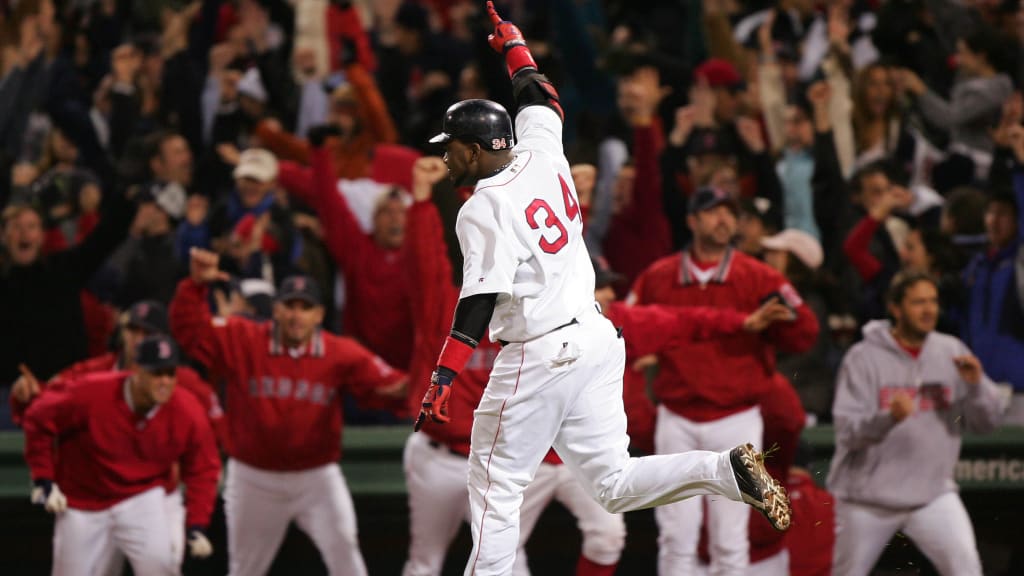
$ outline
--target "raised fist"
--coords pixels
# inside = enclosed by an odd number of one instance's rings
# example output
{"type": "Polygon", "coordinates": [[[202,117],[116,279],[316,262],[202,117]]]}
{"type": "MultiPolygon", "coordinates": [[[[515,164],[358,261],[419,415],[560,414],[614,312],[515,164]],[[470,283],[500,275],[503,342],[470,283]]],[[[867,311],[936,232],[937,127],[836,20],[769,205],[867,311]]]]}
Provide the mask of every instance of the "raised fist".
{"type": "Polygon", "coordinates": [[[520,30],[516,25],[508,21],[502,20],[496,11],[493,2],[488,1],[486,6],[491,21],[494,26],[494,32],[488,36],[489,43],[494,50],[500,54],[504,54],[513,47],[526,45],[520,30]]]}
{"type": "Polygon", "coordinates": [[[413,196],[416,201],[423,201],[431,198],[432,187],[447,176],[447,167],[441,158],[434,156],[424,156],[416,160],[413,166],[413,196]]]}
{"type": "Polygon", "coordinates": [[[227,273],[219,270],[219,255],[214,252],[198,248],[192,248],[190,254],[190,276],[192,281],[198,284],[206,284],[218,281],[226,281],[231,278],[227,273]]]}

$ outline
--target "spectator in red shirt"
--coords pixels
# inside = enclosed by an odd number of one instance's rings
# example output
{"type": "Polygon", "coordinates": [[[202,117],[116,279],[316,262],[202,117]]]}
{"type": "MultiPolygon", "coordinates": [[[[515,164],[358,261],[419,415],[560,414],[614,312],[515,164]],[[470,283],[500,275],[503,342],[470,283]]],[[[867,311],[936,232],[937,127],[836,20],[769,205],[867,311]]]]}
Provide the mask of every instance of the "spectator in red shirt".
{"type": "Polygon", "coordinates": [[[178,560],[174,554],[165,505],[165,483],[177,464],[185,485],[190,554],[205,557],[213,551],[204,533],[213,510],[221,465],[212,432],[200,406],[191,395],[176,391],[177,347],[169,337],[157,336],[142,340],[136,351],[137,367],[131,372],[113,372],[84,376],[40,397],[25,413],[25,453],[35,486],[32,499],[57,515],[54,538],[54,574],[97,573],[116,548],[127,556],[136,574],[170,575],[178,573],[178,560]]]}
{"type": "MultiPolygon", "coordinates": [[[[702,187],[691,197],[687,222],[695,237],[691,248],[653,263],[636,281],[630,299],[637,304],[657,303],[674,306],[708,306],[746,312],[756,310],[762,303],[776,299],[791,309],[790,321],[778,323],[759,334],[747,333],[681,347],[659,354],[660,370],[652,388],[660,404],[654,443],[658,454],[697,449],[721,450],[746,438],[761,438],[764,424],[757,404],[772,386],[775,370],[775,348],[796,353],[809,349],[818,335],[818,324],[812,312],[782,275],[762,263],[732,248],[738,208],[734,199],[722,190],[702,187]]],[[[703,514],[702,500],[696,498],[657,509],[656,514],[660,530],[660,573],[692,573],[695,568],[699,529],[703,514]]],[[[749,543],[747,537],[748,509],[720,500],[711,500],[708,505],[713,570],[742,570],[749,562],[749,543]]]]}
{"type": "Polygon", "coordinates": [[[328,143],[332,133],[327,126],[312,129],[311,171],[292,163],[281,162],[279,177],[284,188],[314,208],[323,226],[324,240],[330,254],[344,276],[346,288],[343,327],[345,333],[358,340],[393,366],[404,369],[409,367],[412,350],[412,321],[409,303],[411,297],[406,275],[407,260],[403,249],[407,214],[405,198],[397,188],[378,199],[374,212],[372,233],[367,234],[362,230],[350,207],[337,187],[338,180],[330,161],[328,143]]]}
{"type": "Polygon", "coordinates": [[[354,507],[339,466],[343,417],[340,395],[349,392],[362,402],[398,407],[405,399],[405,376],[349,338],[335,336],[320,330],[324,312],[318,286],[308,276],[287,277],[278,289],[273,322],[258,323],[239,317],[213,318],[207,304],[210,283],[228,278],[219,268],[217,254],[193,248],[189,276],[180,283],[170,309],[171,329],[190,355],[226,379],[227,427],[231,436],[225,497],[229,541],[230,575],[264,574],[269,568],[292,520],[313,539],[332,575],[358,576],[367,573],[358,545],[354,507]]]}

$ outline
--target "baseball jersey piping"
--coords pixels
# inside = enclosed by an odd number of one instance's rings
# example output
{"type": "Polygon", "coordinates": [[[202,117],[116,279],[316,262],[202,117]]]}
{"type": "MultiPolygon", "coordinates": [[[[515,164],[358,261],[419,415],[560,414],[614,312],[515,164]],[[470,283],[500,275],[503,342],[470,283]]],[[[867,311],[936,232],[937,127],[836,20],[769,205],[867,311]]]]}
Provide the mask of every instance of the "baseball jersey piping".
{"type": "MultiPolygon", "coordinates": [[[[493,184],[477,188],[474,193],[490,188],[496,188],[506,186],[516,179],[519,175],[523,173],[532,159],[533,151],[526,151],[521,154],[529,154],[529,157],[527,157],[525,163],[515,174],[512,178],[507,181],[500,184],[493,184]]],[[[508,166],[511,167],[512,163],[508,166]]]]}
{"type": "Polygon", "coordinates": [[[473,569],[470,575],[475,574],[476,565],[482,548],[483,540],[483,525],[488,508],[488,502],[487,497],[492,485],[490,478],[490,466],[497,440],[500,434],[501,424],[501,419],[508,399],[514,396],[517,392],[523,366],[525,359],[525,342],[522,347],[520,367],[517,372],[517,377],[512,394],[502,402],[498,417],[498,423],[487,461],[486,473],[488,485],[484,495],[484,508],[481,515],[481,519],[479,527],[480,540],[477,547],[477,554],[473,561],[473,569]]]}

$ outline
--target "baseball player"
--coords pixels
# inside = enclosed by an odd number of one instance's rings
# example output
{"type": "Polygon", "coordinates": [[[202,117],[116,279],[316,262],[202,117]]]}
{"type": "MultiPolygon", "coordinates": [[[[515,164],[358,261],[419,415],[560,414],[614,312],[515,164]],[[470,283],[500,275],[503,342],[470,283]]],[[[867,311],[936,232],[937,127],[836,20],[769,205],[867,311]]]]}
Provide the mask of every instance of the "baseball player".
{"type": "MultiPolygon", "coordinates": [[[[440,574],[446,552],[459,527],[469,516],[466,477],[473,409],[478,405],[499,347],[495,342],[480,343],[459,377],[450,402],[452,421],[446,425],[424,422],[421,430],[411,435],[406,445],[404,459],[411,516],[409,557],[403,573],[407,576],[424,576],[440,574]]],[[[414,353],[410,379],[423,385],[409,393],[410,407],[417,413],[436,359],[435,352],[445,341],[460,291],[452,282],[452,265],[448,257],[440,215],[430,199],[432,185],[445,176],[445,164],[436,156],[418,159],[414,169],[414,202],[409,215],[410,270],[412,283],[419,288],[413,292],[412,303],[417,344],[414,353]]],[[[529,571],[523,548],[542,512],[553,499],[560,501],[574,514],[583,533],[583,549],[577,567],[577,576],[613,574],[625,543],[625,527],[621,515],[608,513],[591,499],[553,451],[549,451],[538,470],[535,480],[524,493],[520,547],[512,575],[527,576],[529,571]]]]}
{"type": "Polygon", "coordinates": [[[444,144],[449,177],[457,186],[474,186],[473,196],[460,208],[456,229],[464,259],[463,284],[452,325],[423,400],[419,421],[449,422],[448,404],[454,378],[466,366],[484,333],[502,345],[474,417],[469,460],[470,510],[474,544],[466,574],[510,574],[519,542],[519,512],[524,492],[549,448],[553,446],[593,498],[611,513],[650,507],[703,494],[718,494],[762,508],[779,530],[789,524],[788,502],[782,487],[765,471],[761,457],[748,443],[722,453],[702,452],[630,459],[622,394],[625,348],[614,327],[600,312],[594,298],[594,272],[583,242],[580,212],[561,142],[562,113],[554,87],[540,74],[517,26],[500,20],[490,1],[487,8],[496,30],[490,38],[492,47],[504,54],[519,109],[516,120],[519,143],[514,146],[511,121],[503,107],[487,100],[464,100],[447,109],[442,132],[430,141],[444,144]]]}
{"type": "Polygon", "coordinates": [[[999,394],[993,382],[984,374],[980,362],[959,339],[934,331],[938,317],[938,289],[934,280],[921,273],[899,273],[892,281],[888,295],[889,311],[894,321],[871,321],[863,328],[864,339],[849,350],[841,365],[833,408],[837,445],[826,484],[835,497],[836,538],[832,573],[853,576],[869,575],[884,548],[898,530],[910,538],[943,576],[981,576],[982,569],[971,523],[957,490],[954,474],[964,431],[979,433],[994,430],[1000,419],[999,394]]]}
{"type": "MultiPolygon", "coordinates": [[[[776,299],[791,308],[790,321],[776,323],[761,334],[748,333],[674,349],[658,355],[660,370],[654,381],[653,392],[659,403],[655,436],[656,452],[663,455],[688,450],[721,450],[747,438],[762,439],[763,423],[758,404],[771,387],[775,368],[775,349],[799,354],[812,346],[818,335],[818,323],[812,311],[782,275],[766,265],[733,249],[730,243],[736,232],[738,207],[733,197],[721,189],[706,187],[697,190],[690,198],[687,222],[693,233],[693,244],[681,253],[662,258],[649,267],[635,282],[629,300],[636,304],[658,304],[680,307],[712,307],[746,311],[755,310],[765,301],[776,299]]],[[[659,508],[655,513],[659,526],[659,573],[666,574],[691,573],[695,570],[697,546],[704,507],[699,498],[659,508]]],[[[713,573],[742,574],[749,562],[748,509],[718,497],[707,502],[713,573]]]]}
{"type": "MultiPolygon", "coordinates": [[[[146,337],[169,333],[166,310],[163,305],[155,301],[141,301],[131,306],[125,315],[120,331],[120,353],[108,353],[76,363],[60,372],[48,383],[39,381],[28,371],[13,384],[10,400],[14,422],[19,424],[24,412],[32,401],[44,390],[62,390],[66,383],[94,373],[131,370],[136,368],[136,350],[139,343],[146,337]]],[[[176,386],[190,393],[200,404],[207,416],[220,446],[226,439],[223,428],[222,412],[216,392],[190,367],[180,364],[176,369],[176,386]]],[[[180,490],[177,469],[173,468],[166,485],[167,496],[165,504],[172,542],[172,551],[179,562],[183,560],[185,544],[185,508],[180,490]]],[[[125,557],[116,550],[103,574],[118,575],[122,573],[125,557]]],[[[63,449],[58,445],[58,452],[63,449]]]]}
{"type": "Polygon", "coordinates": [[[266,574],[292,520],[313,539],[331,575],[358,576],[367,573],[359,548],[353,504],[339,466],[342,423],[341,395],[348,391],[361,401],[387,407],[404,399],[405,377],[354,341],[321,331],[324,309],[317,284],[305,275],[285,278],[277,291],[273,322],[257,323],[241,317],[212,318],[207,302],[210,282],[228,278],[218,267],[218,255],[204,250],[192,249],[189,277],[180,282],[170,308],[171,329],[190,355],[226,379],[225,416],[231,441],[226,448],[229,456],[224,498],[228,532],[229,574],[240,576],[266,574]]]}
{"type": "Polygon", "coordinates": [[[115,549],[126,555],[136,574],[177,575],[180,561],[172,550],[171,523],[166,516],[166,483],[176,463],[186,488],[186,520],[189,530],[188,545],[192,556],[207,557],[213,549],[204,533],[213,511],[221,465],[212,431],[201,406],[192,395],[176,390],[177,346],[167,336],[153,336],[138,343],[133,371],[97,373],[74,379],[40,396],[24,413],[25,453],[35,487],[31,499],[57,515],[54,536],[53,575],[94,575],[107,568],[115,549]],[[55,457],[55,442],[60,439],[59,457],[55,457]]]}

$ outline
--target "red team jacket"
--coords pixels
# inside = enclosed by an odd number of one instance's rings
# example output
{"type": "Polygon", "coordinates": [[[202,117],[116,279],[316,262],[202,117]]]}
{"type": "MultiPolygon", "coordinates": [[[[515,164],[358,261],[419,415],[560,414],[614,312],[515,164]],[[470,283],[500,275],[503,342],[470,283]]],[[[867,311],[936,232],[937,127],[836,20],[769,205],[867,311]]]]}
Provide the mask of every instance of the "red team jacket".
{"type": "MultiPolygon", "coordinates": [[[[179,366],[176,371],[176,378],[177,386],[192,394],[199,403],[207,416],[220,446],[224,446],[227,439],[223,419],[223,411],[217,393],[211,385],[202,379],[200,375],[193,369],[187,366],[179,366]]],[[[59,380],[68,380],[75,379],[88,374],[98,372],[119,370],[119,358],[117,354],[111,352],[81,361],[61,371],[54,379],[59,380]]]]}
{"type": "Polygon", "coordinates": [[[726,336],[742,331],[745,315],[729,309],[695,308],[673,308],[655,305],[645,306],[631,306],[619,301],[611,303],[605,313],[614,326],[621,329],[626,348],[626,366],[623,378],[624,407],[627,415],[627,429],[631,446],[649,454],[654,454],[654,434],[656,410],[647,390],[647,378],[645,373],[632,370],[634,360],[646,355],[662,353],[692,342],[726,336]]]}
{"type": "Polygon", "coordinates": [[[164,486],[176,463],[180,464],[181,478],[186,487],[187,525],[207,526],[213,510],[221,464],[213,434],[202,408],[192,395],[175,390],[168,401],[143,418],[136,416],[125,400],[126,372],[107,372],[84,376],[39,396],[24,415],[25,455],[33,479],[57,479],[72,508],[90,511],[103,510],[152,488],[164,486]],[[59,457],[55,457],[55,441],[60,443],[59,457]]]}
{"type": "Polygon", "coordinates": [[[777,293],[796,310],[797,319],[792,322],[777,323],[759,335],[741,332],[731,336],[675,348],[660,355],[660,371],[654,382],[654,394],[670,410],[688,419],[700,422],[715,420],[757,405],[771,385],[775,369],[775,349],[798,354],[813,346],[818,334],[818,324],[813,313],[783,276],[773,269],[751,257],[730,248],[718,265],[716,273],[704,287],[695,281],[691,269],[690,257],[687,251],[660,259],[652,265],[636,280],[630,298],[637,304],[661,304],[680,307],[703,306],[733,310],[746,314],[755,311],[766,297],[777,293]]]}
{"type": "Polygon", "coordinates": [[[412,353],[413,335],[411,310],[408,304],[411,294],[405,269],[408,263],[404,249],[386,249],[377,245],[369,234],[363,232],[339,190],[327,148],[318,148],[310,151],[311,170],[286,162],[281,162],[279,178],[282,186],[315,209],[323,227],[326,247],[345,278],[346,296],[343,317],[345,333],[357,339],[393,366],[407,370],[412,353]]]}
{"type": "MultiPolygon", "coordinates": [[[[410,250],[407,269],[411,286],[416,287],[411,292],[415,344],[411,363],[408,402],[409,413],[414,415],[419,413],[423,396],[429,384],[430,376],[436,365],[438,355],[449,333],[460,290],[454,284],[451,263],[448,256],[442,223],[436,207],[430,200],[415,203],[409,210],[406,244],[410,250]]],[[[427,421],[421,430],[434,441],[444,444],[453,451],[468,457],[473,415],[489,379],[490,371],[500,347],[485,337],[475,350],[465,367],[456,377],[449,402],[450,423],[442,425],[427,421]]]]}
{"type": "Polygon", "coordinates": [[[226,448],[231,457],[260,469],[278,471],[304,470],[338,461],[341,455],[341,435],[343,420],[341,395],[347,391],[364,403],[387,404],[374,393],[377,388],[397,383],[405,376],[353,340],[318,330],[306,348],[298,351],[286,350],[276,335],[274,322],[257,323],[243,318],[213,318],[207,304],[208,288],[186,279],[180,282],[169,310],[172,332],[189,355],[225,377],[225,396],[227,428],[231,441],[226,448]]]}

